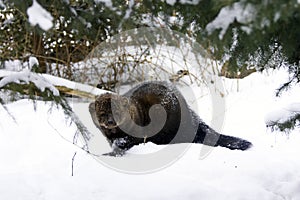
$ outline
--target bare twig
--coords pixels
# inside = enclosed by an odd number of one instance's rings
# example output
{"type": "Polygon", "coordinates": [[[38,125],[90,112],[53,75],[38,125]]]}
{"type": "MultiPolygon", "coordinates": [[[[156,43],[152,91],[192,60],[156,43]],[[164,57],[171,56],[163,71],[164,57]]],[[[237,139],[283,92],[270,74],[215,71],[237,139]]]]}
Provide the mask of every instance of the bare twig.
{"type": "Polygon", "coordinates": [[[74,165],[75,157],[77,153],[78,152],[75,152],[72,158],[72,171],[71,176],[75,175],[74,174],[74,165]]]}

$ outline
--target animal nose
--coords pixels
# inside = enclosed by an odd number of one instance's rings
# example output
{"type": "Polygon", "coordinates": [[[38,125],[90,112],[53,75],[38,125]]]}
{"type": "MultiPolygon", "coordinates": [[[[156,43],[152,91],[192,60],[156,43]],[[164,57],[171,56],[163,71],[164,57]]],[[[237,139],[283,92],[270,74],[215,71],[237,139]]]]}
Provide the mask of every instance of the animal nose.
{"type": "Polygon", "coordinates": [[[114,121],[112,119],[108,119],[107,123],[110,125],[114,124],[114,121]]]}

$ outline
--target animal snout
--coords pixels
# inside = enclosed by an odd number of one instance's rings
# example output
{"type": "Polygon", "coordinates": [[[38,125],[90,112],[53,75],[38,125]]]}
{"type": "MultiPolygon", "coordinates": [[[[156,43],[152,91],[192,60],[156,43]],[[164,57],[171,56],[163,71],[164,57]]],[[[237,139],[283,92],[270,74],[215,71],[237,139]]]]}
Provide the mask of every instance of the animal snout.
{"type": "Polygon", "coordinates": [[[114,124],[114,120],[111,118],[109,118],[107,122],[109,126],[110,125],[113,125],[114,124]]]}

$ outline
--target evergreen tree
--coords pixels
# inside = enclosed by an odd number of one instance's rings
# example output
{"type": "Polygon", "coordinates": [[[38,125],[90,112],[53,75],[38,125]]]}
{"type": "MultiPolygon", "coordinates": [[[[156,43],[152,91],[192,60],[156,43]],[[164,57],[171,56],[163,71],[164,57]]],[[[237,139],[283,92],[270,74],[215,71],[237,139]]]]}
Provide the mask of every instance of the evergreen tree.
{"type": "Polygon", "coordinates": [[[40,72],[52,73],[69,79],[73,79],[72,68],[72,63],[83,60],[90,51],[101,42],[111,35],[118,33],[120,24],[125,22],[122,21],[122,15],[124,6],[118,9],[112,5],[106,4],[100,1],[86,0],[72,0],[68,1],[62,0],[55,0],[50,3],[46,0],[38,0],[38,2],[46,11],[50,13],[53,18],[53,27],[48,30],[43,30],[37,25],[33,27],[28,20],[28,10],[34,2],[29,0],[23,1],[14,0],[16,1],[4,1],[5,7],[0,10],[0,44],[1,48],[0,62],[4,62],[5,60],[18,59],[23,61],[28,60],[28,56],[34,56],[38,58],[40,66],[40,72]],[[57,68],[62,67],[66,68],[54,70],[48,66],[53,63],[57,63],[57,68]]]}

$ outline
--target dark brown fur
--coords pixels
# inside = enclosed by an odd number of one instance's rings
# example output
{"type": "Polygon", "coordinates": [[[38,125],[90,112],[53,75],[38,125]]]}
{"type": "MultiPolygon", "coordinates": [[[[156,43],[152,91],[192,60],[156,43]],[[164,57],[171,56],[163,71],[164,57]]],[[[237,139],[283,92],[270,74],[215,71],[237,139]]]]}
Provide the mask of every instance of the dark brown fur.
{"type": "Polygon", "coordinates": [[[251,143],[245,140],[239,138],[223,135],[216,132],[203,122],[188,106],[182,95],[175,87],[168,83],[164,82],[149,82],[140,85],[130,90],[123,95],[119,95],[108,93],[98,96],[96,101],[90,104],[89,109],[93,120],[95,124],[101,131],[108,140],[114,150],[108,155],[116,155],[130,148],[134,145],[149,141],[158,144],[191,143],[202,143],[211,146],[223,146],[232,149],[236,149],[245,150],[251,147],[251,143]]]}

